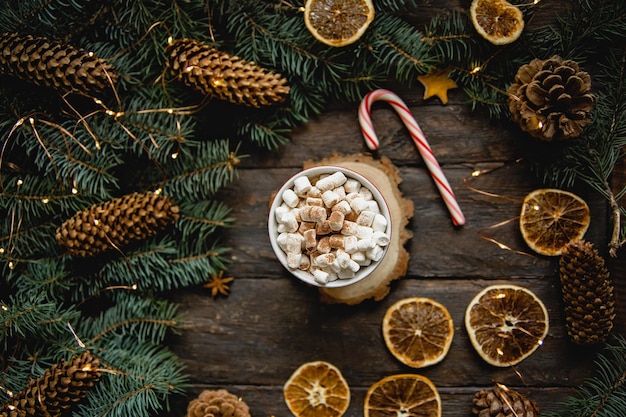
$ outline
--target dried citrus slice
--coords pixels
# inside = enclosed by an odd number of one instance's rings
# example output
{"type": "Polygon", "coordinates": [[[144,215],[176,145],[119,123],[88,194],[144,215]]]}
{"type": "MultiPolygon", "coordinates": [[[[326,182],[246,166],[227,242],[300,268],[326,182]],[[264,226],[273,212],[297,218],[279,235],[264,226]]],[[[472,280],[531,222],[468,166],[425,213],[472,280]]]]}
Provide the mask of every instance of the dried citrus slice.
{"type": "Polygon", "coordinates": [[[414,297],[400,300],[388,308],[383,320],[383,337],[389,350],[398,360],[407,365],[416,368],[432,365],[439,362],[446,356],[452,342],[454,330],[452,319],[447,309],[436,301],[422,297],[414,297]]]}
{"type": "Polygon", "coordinates": [[[338,417],[344,414],[348,407],[350,400],[349,386],[339,370],[332,364],[322,361],[315,361],[303,364],[294,372],[284,386],[284,398],[287,405],[292,414],[297,417],[338,417]]]}
{"type": "Polygon", "coordinates": [[[493,44],[500,45],[511,43],[518,39],[522,32],[524,27],[523,15],[520,9],[504,0],[473,0],[470,7],[470,14],[473,25],[479,34],[493,44]]]}
{"type": "Polygon", "coordinates": [[[488,363],[495,366],[504,367],[518,363],[533,353],[543,342],[549,327],[549,320],[547,311],[543,303],[534,293],[520,286],[504,284],[488,286],[478,293],[468,306],[465,315],[465,325],[472,344],[481,357],[488,363]]]}
{"type": "Polygon", "coordinates": [[[308,29],[317,40],[331,46],[338,47],[349,45],[357,41],[363,34],[371,22],[374,18],[374,8],[372,0],[306,0],[304,11],[305,24],[308,29]]]}
{"type": "Polygon", "coordinates": [[[437,388],[429,379],[421,375],[413,374],[399,374],[385,377],[371,386],[368,390],[364,403],[364,417],[393,417],[402,416],[441,417],[441,400],[437,388]]]}
{"type": "Polygon", "coordinates": [[[557,189],[538,189],[531,192],[524,198],[520,216],[520,230],[523,237],[529,247],[539,254],[550,256],[559,256],[568,243],[583,237],[587,230],[590,223],[590,211],[586,202],[573,193],[557,189]]]}

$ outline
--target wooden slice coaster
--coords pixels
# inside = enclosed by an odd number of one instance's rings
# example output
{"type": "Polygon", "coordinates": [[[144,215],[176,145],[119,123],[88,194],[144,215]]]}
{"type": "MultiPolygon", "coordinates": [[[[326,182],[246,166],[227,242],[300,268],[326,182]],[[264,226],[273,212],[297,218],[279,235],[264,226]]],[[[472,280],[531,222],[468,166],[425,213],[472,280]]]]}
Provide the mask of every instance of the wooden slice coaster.
{"type": "Polygon", "coordinates": [[[322,160],[314,161],[304,161],[303,169],[324,165],[333,165],[352,170],[362,175],[371,181],[383,195],[389,208],[392,219],[391,241],[387,253],[375,271],[366,278],[352,285],[338,288],[320,288],[320,299],[326,303],[341,303],[351,305],[358,304],[367,299],[382,300],[389,292],[391,282],[404,276],[408,268],[409,254],[404,247],[405,243],[412,237],[412,233],[405,228],[414,214],[414,207],[413,202],[403,197],[399,189],[401,181],[398,170],[389,159],[383,157],[379,160],[374,160],[372,156],[367,154],[356,154],[346,156],[334,155],[322,160]]]}

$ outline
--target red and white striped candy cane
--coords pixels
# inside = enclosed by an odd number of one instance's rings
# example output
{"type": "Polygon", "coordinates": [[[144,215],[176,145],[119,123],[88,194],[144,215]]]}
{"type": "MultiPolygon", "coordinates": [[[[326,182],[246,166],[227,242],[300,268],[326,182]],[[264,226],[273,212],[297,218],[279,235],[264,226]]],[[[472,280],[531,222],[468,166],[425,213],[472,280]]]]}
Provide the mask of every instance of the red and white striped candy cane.
{"type": "Polygon", "coordinates": [[[388,90],[383,89],[380,89],[369,92],[362,100],[359,107],[358,116],[364,138],[369,149],[374,150],[378,148],[379,142],[371,120],[371,106],[376,101],[384,101],[391,105],[400,117],[410,134],[433,178],[449,211],[453,224],[457,226],[465,224],[465,218],[459,206],[454,194],[421,129],[412,115],[406,104],[394,93],[388,90]]]}

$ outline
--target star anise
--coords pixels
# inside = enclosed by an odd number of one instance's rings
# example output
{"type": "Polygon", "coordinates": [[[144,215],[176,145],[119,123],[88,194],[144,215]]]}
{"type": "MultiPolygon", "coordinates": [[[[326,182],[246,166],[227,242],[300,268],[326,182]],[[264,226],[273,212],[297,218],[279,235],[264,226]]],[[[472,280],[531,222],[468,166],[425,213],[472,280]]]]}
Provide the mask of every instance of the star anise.
{"type": "Polygon", "coordinates": [[[223,277],[224,271],[222,270],[217,274],[211,274],[211,278],[203,287],[211,290],[211,297],[214,298],[219,294],[226,296],[228,296],[230,291],[229,284],[230,282],[234,281],[234,277],[223,277]]]}

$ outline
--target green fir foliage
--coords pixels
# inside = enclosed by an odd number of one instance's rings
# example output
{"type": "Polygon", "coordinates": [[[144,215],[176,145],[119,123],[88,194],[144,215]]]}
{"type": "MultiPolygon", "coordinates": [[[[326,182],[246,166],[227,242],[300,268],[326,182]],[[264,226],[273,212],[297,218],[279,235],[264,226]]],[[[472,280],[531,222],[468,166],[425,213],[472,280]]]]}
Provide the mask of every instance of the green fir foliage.
{"type": "Polygon", "coordinates": [[[559,412],[544,412],[540,415],[547,417],[586,417],[590,416],[601,417],[626,417],[626,341],[623,336],[616,336],[604,346],[604,350],[598,357],[596,361],[596,373],[594,377],[587,380],[578,388],[576,393],[559,404],[559,412]]]}
{"type": "MultiPolygon", "coordinates": [[[[394,83],[411,86],[418,76],[440,68],[452,68],[451,77],[463,88],[471,108],[485,111],[494,119],[507,120],[506,91],[519,67],[536,57],[547,58],[555,54],[578,61],[592,76],[597,102],[592,123],[571,146],[535,144],[528,155],[535,172],[548,184],[568,186],[581,179],[613,202],[626,194],[626,189],[613,196],[606,184],[626,142],[626,1],[576,0],[554,26],[525,31],[517,42],[503,47],[494,46],[477,35],[465,10],[445,11],[420,28],[411,21],[412,12],[424,4],[419,0],[375,0],[376,17],[360,41],[338,49],[317,42],[303,24],[302,1],[218,0],[214,1],[124,0],[4,0],[0,9],[0,32],[16,32],[55,39],[92,53],[110,63],[120,76],[116,85],[94,97],[60,93],[7,76],[0,67],[0,342],[0,394],[20,391],[28,381],[41,375],[52,365],[87,347],[99,358],[104,377],[72,413],[78,416],[149,416],[166,410],[170,395],[183,392],[187,381],[181,361],[163,345],[168,335],[181,325],[176,306],[165,296],[171,290],[200,284],[228,268],[227,249],[221,242],[221,232],[237,221],[218,197],[222,189],[237,181],[237,168],[244,156],[239,150],[276,150],[289,140],[290,129],[342,103],[356,104],[368,91],[394,83]],[[173,78],[166,68],[164,51],[170,39],[196,39],[285,76],[291,89],[287,103],[270,108],[250,109],[204,97],[173,78]],[[131,192],[157,191],[172,198],[180,209],[180,218],[164,232],[133,245],[88,259],[73,259],[55,243],[56,229],[68,218],[90,206],[131,192]]],[[[519,0],[526,19],[532,20],[533,4],[519,0]]]]}

